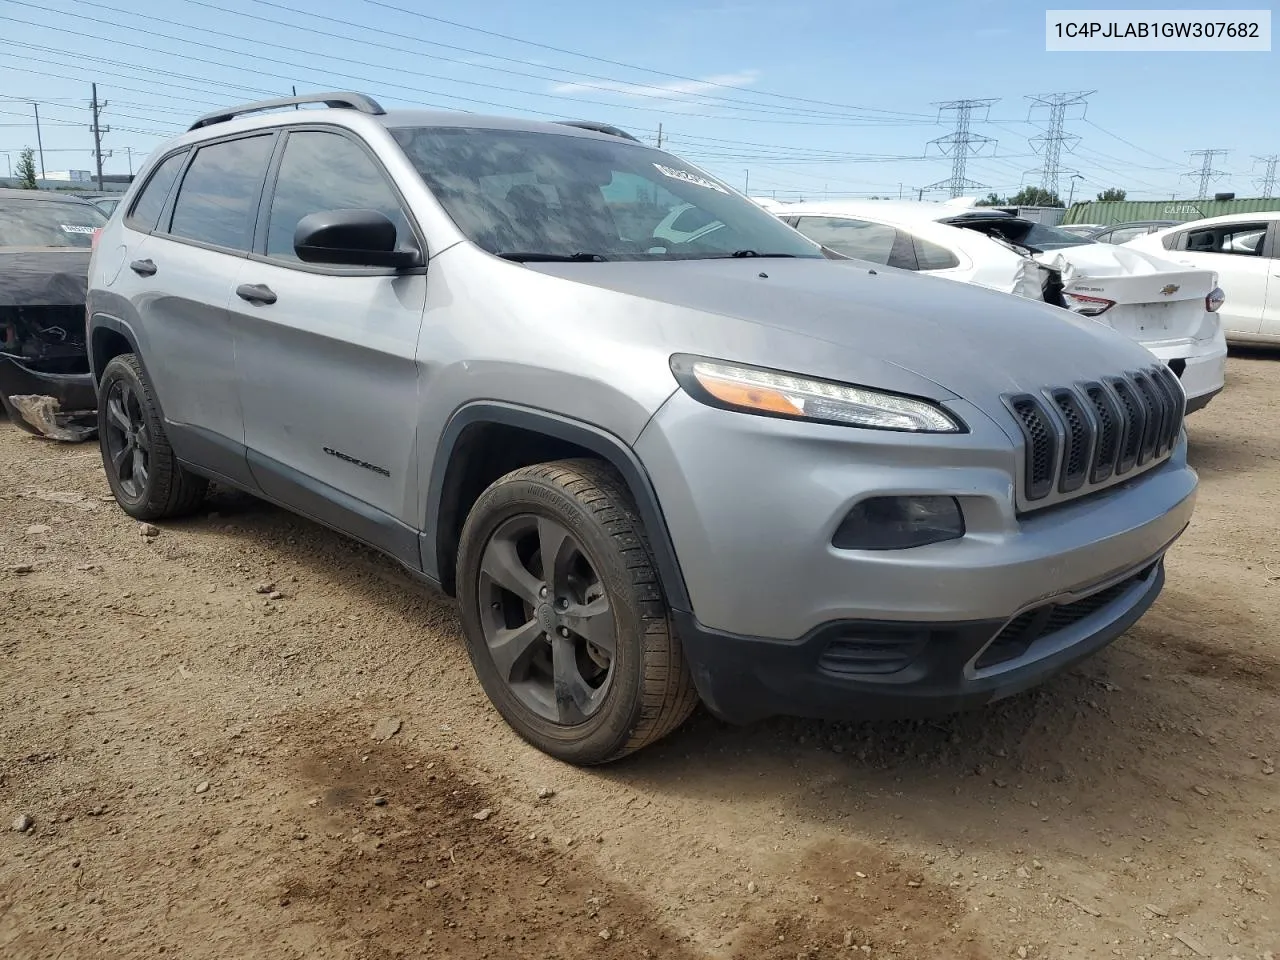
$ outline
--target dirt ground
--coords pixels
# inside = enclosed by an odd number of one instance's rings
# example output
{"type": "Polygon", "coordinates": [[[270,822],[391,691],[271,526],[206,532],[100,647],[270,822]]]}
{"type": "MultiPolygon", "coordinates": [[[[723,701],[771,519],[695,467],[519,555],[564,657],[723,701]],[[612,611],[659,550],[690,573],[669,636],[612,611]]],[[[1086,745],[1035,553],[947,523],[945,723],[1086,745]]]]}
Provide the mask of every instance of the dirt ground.
{"type": "Polygon", "coordinates": [[[1280,416],[1280,354],[1233,356],[1227,392],[1190,420],[1191,456],[1203,479],[1196,520],[1168,559],[1168,587],[1151,613],[1106,652],[1034,692],[979,712],[937,721],[831,725],[782,719],[737,729],[700,714],[674,737],[612,767],[582,771],[557,764],[518,741],[487,704],[467,662],[453,603],[416,586],[392,564],[317,526],[240,495],[216,493],[205,513],[148,537],[110,501],[95,447],[40,442],[0,420],[0,958],[11,960],[74,958],[517,958],[945,958],[1208,957],[1271,960],[1280,952],[1280,779],[1273,774],[1280,733],[1280,416]]]}

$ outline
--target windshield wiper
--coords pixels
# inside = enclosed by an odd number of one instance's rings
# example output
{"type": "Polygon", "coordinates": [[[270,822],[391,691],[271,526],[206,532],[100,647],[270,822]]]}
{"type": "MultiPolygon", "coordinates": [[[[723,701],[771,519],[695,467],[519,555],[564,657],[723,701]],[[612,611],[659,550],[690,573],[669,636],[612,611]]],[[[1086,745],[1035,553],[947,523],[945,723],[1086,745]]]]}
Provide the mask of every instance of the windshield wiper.
{"type": "Polygon", "coordinates": [[[600,254],[590,253],[559,254],[538,252],[518,252],[504,251],[496,254],[498,257],[516,262],[607,262],[608,258],[600,254]]]}
{"type": "Polygon", "coordinates": [[[729,256],[732,258],[795,258],[795,254],[781,253],[763,253],[750,249],[743,249],[732,252],[729,256]]]}

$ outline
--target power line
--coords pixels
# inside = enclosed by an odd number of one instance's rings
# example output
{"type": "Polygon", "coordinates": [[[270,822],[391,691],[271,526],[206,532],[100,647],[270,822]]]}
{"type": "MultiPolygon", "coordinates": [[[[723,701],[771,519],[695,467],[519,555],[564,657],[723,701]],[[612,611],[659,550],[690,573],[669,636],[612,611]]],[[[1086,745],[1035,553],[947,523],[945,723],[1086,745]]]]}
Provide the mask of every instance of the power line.
{"type": "MultiPolygon", "coordinates": [[[[67,69],[87,72],[91,69],[95,74],[147,83],[216,96],[224,96],[223,104],[219,104],[211,101],[205,104],[210,107],[225,105],[225,94],[201,88],[145,77],[138,77],[105,70],[97,66],[71,64],[29,56],[23,56],[16,59],[67,69]]],[[[26,73],[66,80],[81,81],[87,78],[68,76],[64,74],[31,68],[11,66],[6,63],[7,68],[26,73]]],[[[115,88],[132,92],[146,93],[155,92],[115,83],[115,88]]],[[[83,59],[91,59],[98,62],[117,63],[119,61],[110,61],[84,56],[83,59]]],[[[127,69],[142,70],[151,69],[123,64],[127,69]]],[[[168,71],[155,70],[156,73],[163,73],[169,76],[182,76],[168,71]]],[[[0,40],[0,44],[7,43],[12,45],[13,41],[0,40]]],[[[266,91],[267,95],[276,95],[276,91],[266,91]]]]}
{"type": "MultiPolygon", "coordinates": [[[[174,135],[172,131],[158,131],[127,127],[116,127],[114,132],[126,132],[149,136],[170,137],[174,135]]],[[[60,119],[42,120],[44,126],[85,128],[82,121],[71,121],[60,119]]],[[[16,116],[25,116],[25,114],[10,111],[0,110],[0,114],[16,116]]],[[[30,122],[22,124],[7,124],[3,126],[24,127],[31,126],[30,122]]],[[[56,109],[74,109],[66,107],[59,107],[56,109]]],[[[51,152],[47,147],[46,152],[51,152]]],[[[61,78],[65,79],[76,79],[74,78],[61,78]]]]}
{"type": "MultiPolygon", "coordinates": [[[[292,71],[320,69],[324,74],[379,88],[390,87],[411,92],[420,102],[442,109],[460,109],[442,104],[421,101],[421,95],[446,98],[488,107],[558,118],[564,113],[517,107],[511,104],[474,98],[393,82],[376,80],[362,74],[346,73],[317,66],[313,58],[310,63],[301,63],[253,54],[252,60],[286,67],[292,71]]],[[[585,98],[552,93],[545,93],[433,74],[380,64],[382,69],[433,79],[530,96],[588,104],[593,106],[665,114],[671,112],[658,107],[633,104],[613,104],[585,98]]],[[[768,118],[752,116],[730,116],[682,112],[685,116],[759,123],[774,123],[790,125],[847,126],[851,121],[847,118],[826,122],[804,119],[794,119],[797,111],[732,105],[712,104],[710,106],[768,114],[768,118]],[[772,119],[775,115],[789,119],[772,119]]],[[[160,53],[225,69],[231,69],[289,82],[299,79],[298,73],[281,74],[249,66],[228,64],[222,61],[193,56],[185,52],[178,54],[145,45],[117,39],[112,43],[153,53],[160,53]]],[[[196,46],[239,57],[249,56],[242,50],[147,29],[140,32],[152,38],[167,40],[189,46],[196,46]]],[[[205,34],[223,37],[240,42],[292,51],[311,59],[312,51],[216,30],[200,30],[205,34]]],[[[71,15],[90,22],[111,27],[120,27],[118,22],[73,12],[71,15]]],[[[14,4],[50,13],[62,14],[66,12],[21,0],[11,0],[14,4]]],[[[122,14],[131,15],[130,11],[89,0],[83,0],[83,4],[122,14]]],[[[367,66],[367,61],[328,55],[327,59],[367,66]]],[[[83,32],[41,23],[43,28],[76,35],[83,32]]],[[[195,29],[179,23],[149,16],[148,20],[170,23],[185,29],[195,29]]],[[[683,104],[697,101],[673,97],[683,104]]],[[[69,55],[74,52],[45,48],[69,55]]],[[[842,117],[837,114],[828,114],[832,117],[842,117]]],[[[234,87],[243,85],[223,84],[234,87]]],[[[219,81],[200,81],[210,83],[219,81]]]]}
{"type": "MultiPolygon", "coordinates": [[[[794,151],[808,155],[818,155],[849,156],[854,155],[843,151],[821,148],[815,148],[793,145],[771,144],[744,140],[735,138],[731,139],[710,137],[684,133],[672,134],[668,131],[664,136],[664,140],[678,139],[682,142],[690,142],[704,144],[724,145],[738,147],[755,147],[781,151],[794,151]]],[[[886,155],[864,154],[856,155],[869,157],[886,155]]]]}
{"type": "MultiPolygon", "coordinates": [[[[716,96],[712,100],[698,99],[691,93],[643,84],[627,83],[610,78],[552,68],[557,71],[604,81],[607,85],[601,86],[576,82],[571,85],[575,88],[615,93],[622,87],[638,96],[710,107],[714,109],[727,109],[778,116],[810,115],[849,122],[848,113],[808,109],[800,110],[777,103],[758,105],[759,101],[738,101],[716,96]]],[[[564,78],[499,67],[473,61],[427,54],[400,46],[370,41],[290,23],[285,23],[228,8],[203,0],[186,1],[224,14],[268,23],[277,29],[282,26],[341,41],[345,44],[356,42],[400,53],[420,59],[424,57],[473,68],[496,71],[526,78],[564,84],[564,78]]],[[[419,68],[407,69],[379,62],[380,69],[471,86],[551,99],[585,103],[613,108],[663,112],[659,109],[633,104],[610,104],[564,94],[535,91],[448,76],[423,73],[419,68]]],[[[204,28],[197,28],[179,21],[147,15],[147,23],[161,23],[200,33],[220,36],[261,47],[266,46],[303,54],[310,60],[314,51],[265,40],[259,36],[247,37],[204,28]]],[[[204,47],[246,57],[243,51],[164,34],[150,28],[145,31],[151,36],[204,47]]],[[[386,33],[363,24],[327,17],[274,4],[267,5],[380,34],[386,33]]],[[[417,43],[459,50],[473,55],[506,60],[511,59],[484,52],[411,37],[417,43]]],[[[80,0],[79,6],[90,6],[116,14],[138,16],[131,11],[92,0],[80,0]]],[[[327,54],[325,60],[369,66],[369,59],[356,59],[327,54]]],[[[21,0],[12,0],[15,4],[61,15],[64,11],[21,0]]],[[[108,26],[119,27],[118,18],[105,20],[78,13],[72,15],[108,26]]],[[[883,124],[896,121],[883,118],[853,118],[865,123],[883,124]]],[[[478,100],[473,102],[509,109],[517,109],[505,104],[494,104],[478,100]]],[[[301,69],[314,68],[302,64],[286,63],[290,67],[301,69]]],[[[356,80],[368,83],[379,83],[357,75],[356,80]]],[[[524,61],[511,60],[524,66],[524,61]]],[[[721,119],[742,119],[736,116],[721,119]]],[[[918,122],[902,120],[897,122],[911,123],[918,122]]],[[[420,92],[419,88],[406,88],[420,92]]]]}
{"type": "Polygon", "coordinates": [[[995,139],[970,132],[971,118],[975,110],[989,111],[991,105],[998,102],[999,98],[958,100],[939,103],[939,120],[944,112],[955,112],[955,127],[952,133],[931,141],[929,145],[936,145],[944,156],[952,156],[952,172],[950,178],[932,184],[922,189],[930,190],[945,188],[949,190],[951,197],[959,197],[967,188],[981,188],[985,185],[965,179],[966,166],[969,156],[976,156],[985,145],[998,143],[995,139]]]}
{"type": "MultiPolygon", "coordinates": [[[[724,89],[737,93],[738,88],[728,84],[678,74],[592,55],[473,26],[375,0],[364,0],[371,5],[464,30],[579,58],[663,77],[724,89]]],[[[835,107],[846,110],[880,113],[892,115],[922,117],[926,115],[844,104],[782,94],[760,89],[757,94],[781,100],[835,107]]],[[[307,13],[267,0],[254,0],[260,4],[299,13],[307,13]]],[[[361,26],[360,24],[346,23],[350,26],[361,26]]],[[[509,59],[495,56],[495,59],[509,59]]]]}
{"type": "Polygon", "coordinates": [[[1177,162],[1152,152],[1114,133],[1103,128],[1087,118],[1082,118],[1084,123],[1098,130],[1104,134],[1139,151],[1173,166],[1177,166],[1177,162]]]}
{"type": "Polygon", "coordinates": [[[1043,163],[1039,171],[1042,189],[1056,196],[1059,191],[1059,178],[1061,170],[1061,155],[1064,145],[1070,150],[1079,139],[1078,135],[1065,133],[1064,126],[1068,107],[1086,104],[1089,96],[1096,91],[1045,94],[1026,97],[1031,103],[1028,113],[1028,123],[1036,110],[1047,107],[1049,114],[1048,127],[1042,134],[1028,139],[1033,150],[1043,155],[1043,163]]]}
{"type": "Polygon", "coordinates": [[[1261,196],[1265,198],[1270,198],[1277,182],[1277,167],[1280,162],[1280,155],[1273,154],[1265,156],[1257,156],[1253,157],[1256,163],[1265,164],[1265,171],[1261,177],[1257,178],[1253,182],[1259,185],[1261,196]]]}
{"type": "Polygon", "coordinates": [[[1231,151],[1224,149],[1204,149],[1206,150],[1188,151],[1191,158],[1201,158],[1201,163],[1199,169],[1184,173],[1182,177],[1199,177],[1199,185],[1197,199],[1208,199],[1208,189],[1211,182],[1225,175],[1224,171],[1213,169],[1214,158],[1218,156],[1224,156],[1231,151]]]}

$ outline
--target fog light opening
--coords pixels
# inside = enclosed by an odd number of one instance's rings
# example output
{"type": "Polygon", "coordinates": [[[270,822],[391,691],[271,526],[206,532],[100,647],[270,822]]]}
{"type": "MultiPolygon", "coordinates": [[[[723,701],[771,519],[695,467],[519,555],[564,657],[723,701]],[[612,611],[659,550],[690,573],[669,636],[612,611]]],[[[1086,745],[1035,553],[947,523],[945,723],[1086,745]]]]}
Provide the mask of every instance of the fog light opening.
{"type": "Polygon", "coordinates": [[[854,506],[838,527],[832,541],[836,549],[881,550],[907,549],[962,538],[966,532],[959,500],[946,496],[887,496],[866,499],[854,506]]]}

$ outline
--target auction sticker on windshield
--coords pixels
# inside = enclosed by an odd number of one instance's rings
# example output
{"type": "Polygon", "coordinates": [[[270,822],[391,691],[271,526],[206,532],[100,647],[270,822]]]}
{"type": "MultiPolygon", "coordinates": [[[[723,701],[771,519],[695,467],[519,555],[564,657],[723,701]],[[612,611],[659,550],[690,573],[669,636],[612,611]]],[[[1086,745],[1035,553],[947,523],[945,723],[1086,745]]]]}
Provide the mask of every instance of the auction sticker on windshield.
{"type": "Polygon", "coordinates": [[[653,166],[662,174],[667,177],[714,190],[728,195],[728,190],[716,183],[703,177],[698,176],[690,172],[674,168],[654,162],[653,166]]]}
{"type": "Polygon", "coordinates": [[[1271,10],[1046,10],[1046,50],[1050,52],[1205,51],[1247,52],[1267,52],[1271,50],[1271,10]]]}

